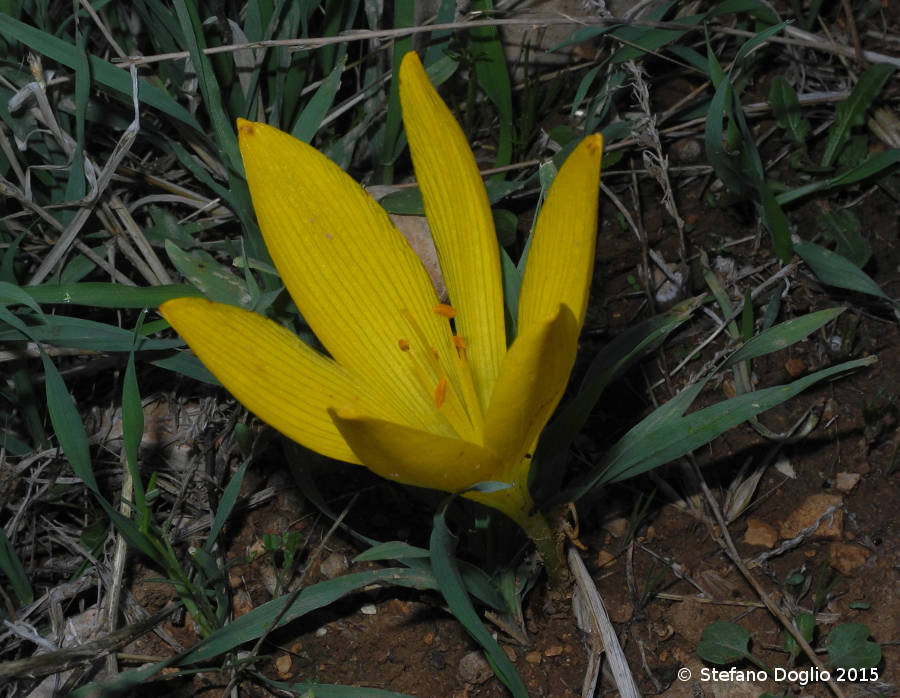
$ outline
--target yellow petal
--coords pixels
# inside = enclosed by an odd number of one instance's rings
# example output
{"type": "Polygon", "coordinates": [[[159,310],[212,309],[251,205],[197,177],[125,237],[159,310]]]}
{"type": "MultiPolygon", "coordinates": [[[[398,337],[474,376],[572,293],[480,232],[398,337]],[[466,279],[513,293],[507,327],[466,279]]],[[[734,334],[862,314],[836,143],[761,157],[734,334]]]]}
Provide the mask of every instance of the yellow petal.
{"type": "MultiPolygon", "coordinates": [[[[522,469],[526,480],[532,449],[539,435],[565,391],[575,358],[579,329],[569,307],[557,305],[554,316],[541,322],[534,323],[514,341],[504,361],[486,417],[485,429],[487,446],[500,457],[509,470],[522,469]]],[[[503,479],[522,480],[523,473],[509,471],[503,479]]]]}
{"type": "Polygon", "coordinates": [[[198,298],[181,298],[165,302],[159,311],[178,332],[204,364],[242,404],[264,421],[291,439],[329,457],[354,463],[360,462],[337,429],[328,414],[327,409],[357,405],[366,412],[388,418],[394,417],[383,401],[372,397],[371,390],[354,379],[346,370],[308,346],[292,333],[271,320],[243,309],[198,298]]]}
{"type": "Polygon", "coordinates": [[[547,318],[555,312],[560,303],[568,306],[574,315],[579,329],[583,323],[593,271],[597,228],[598,193],[603,141],[599,133],[587,137],[574,149],[557,173],[541,209],[529,250],[520,292],[518,312],[518,330],[523,333],[532,324],[547,318]]]}
{"type": "Polygon", "coordinates": [[[473,377],[483,408],[487,406],[506,347],[499,251],[488,198],[473,155],[458,124],[431,84],[417,55],[411,52],[404,57],[401,65],[399,90],[403,119],[418,183],[422,193],[426,214],[433,236],[445,282],[453,306],[458,312],[455,325],[467,342],[473,377]]]}
{"type": "Polygon", "coordinates": [[[410,357],[397,347],[400,340],[411,341],[413,332],[404,312],[408,310],[427,341],[441,356],[445,365],[453,367],[453,355],[447,321],[431,312],[437,299],[426,270],[382,208],[340,168],[315,149],[285,133],[264,124],[238,120],[239,143],[256,214],[270,255],[303,317],[335,360],[371,385],[406,423],[437,432],[453,433],[448,424],[436,411],[431,394],[410,369],[410,357]]]}
{"type": "Polygon", "coordinates": [[[450,492],[459,492],[479,482],[495,480],[502,471],[499,461],[490,451],[476,444],[456,438],[448,438],[369,416],[352,408],[329,411],[338,429],[359,459],[365,466],[380,476],[404,484],[450,492]]]}

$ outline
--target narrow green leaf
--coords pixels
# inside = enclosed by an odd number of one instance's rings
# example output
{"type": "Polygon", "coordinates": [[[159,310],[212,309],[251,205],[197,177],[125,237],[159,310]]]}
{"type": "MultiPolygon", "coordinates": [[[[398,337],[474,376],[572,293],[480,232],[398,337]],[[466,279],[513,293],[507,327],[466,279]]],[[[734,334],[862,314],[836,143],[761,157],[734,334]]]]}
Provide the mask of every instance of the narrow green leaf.
{"type": "Polygon", "coordinates": [[[243,173],[243,164],[238,148],[236,135],[233,121],[225,112],[218,80],[209,57],[204,54],[205,43],[203,36],[202,26],[194,0],[175,0],[174,6],[182,33],[182,40],[190,54],[191,59],[206,109],[211,119],[213,134],[226,165],[232,172],[243,173]]]}
{"type": "Polygon", "coordinates": [[[848,209],[828,209],[820,211],[817,220],[821,232],[828,239],[836,243],[835,252],[851,261],[857,266],[861,268],[865,266],[872,254],[871,246],[861,233],[861,224],[859,219],[853,211],[848,209]]]}
{"type": "Polygon", "coordinates": [[[498,677],[509,689],[515,698],[528,698],[528,694],[512,663],[482,622],[472,604],[455,559],[456,540],[447,527],[445,517],[446,507],[453,498],[449,496],[434,517],[430,546],[432,569],[440,591],[453,614],[485,651],[488,660],[498,677]]]}
{"type": "Polygon", "coordinates": [[[388,560],[398,560],[424,558],[430,558],[430,553],[428,550],[414,546],[402,541],[388,541],[374,546],[356,556],[353,560],[354,563],[358,562],[388,560]]]}
{"type": "Polygon", "coordinates": [[[864,124],[866,112],[894,71],[894,66],[884,63],[876,63],[868,68],[860,77],[848,98],[839,104],[835,113],[835,121],[830,130],[821,164],[826,167],[831,166],[834,162],[843,146],[849,141],[851,128],[864,124]]]}
{"type": "MultiPolygon", "coordinates": [[[[17,20],[6,14],[0,14],[0,34],[9,41],[20,41],[32,51],[38,53],[75,70],[81,58],[75,45],[65,41],[17,20]]],[[[174,99],[161,89],[143,79],[138,80],[138,96],[142,102],[185,124],[198,133],[204,132],[197,120],[174,99]]],[[[130,100],[132,93],[132,83],[129,73],[93,55],[88,55],[92,78],[98,83],[110,88],[130,100]]]]}
{"type": "MultiPolygon", "coordinates": [[[[387,568],[347,574],[305,588],[281,617],[277,627],[281,627],[310,612],[319,609],[356,590],[378,582],[424,590],[437,588],[436,580],[430,573],[402,568],[387,568]]],[[[179,658],[178,665],[184,665],[207,661],[246,642],[254,640],[270,630],[275,618],[281,614],[288,597],[284,596],[258,606],[211,635],[179,658]]]]}
{"type": "Polygon", "coordinates": [[[27,290],[8,282],[0,281],[0,304],[9,305],[13,305],[18,304],[25,305],[41,316],[42,311],[32,295],[27,290]]]}
{"type": "Polygon", "coordinates": [[[16,553],[6,535],[4,529],[0,526],[0,569],[8,579],[13,590],[21,606],[26,606],[32,603],[34,599],[33,590],[23,564],[16,553]]]}
{"type": "Polygon", "coordinates": [[[214,257],[204,250],[196,249],[186,252],[180,249],[174,242],[166,241],[166,251],[170,259],[179,272],[207,297],[211,300],[240,307],[249,308],[252,302],[252,296],[243,280],[221,265],[214,257]]]}
{"type": "Polygon", "coordinates": [[[214,517],[204,548],[208,553],[212,553],[216,540],[232,512],[238,497],[243,479],[251,460],[247,458],[237,469],[224,490],[214,517]]]}
{"type": "MultiPolygon", "coordinates": [[[[54,284],[20,287],[20,291],[38,303],[82,305],[107,308],[124,308],[136,309],[157,307],[167,300],[180,297],[199,297],[204,295],[192,286],[185,284],[177,284],[148,287],[134,287],[106,282],[84,282],[69,284],[54,284]]],[[[0,303],[4,289],[0,288],[0,303]]]]}
{"type": "Polygon", "coordinates": [[[785,385],[776,386],[740,395],[687,415],[683,414],[697,395],[702,384],[692,386],[656,410],[630,431],[608,451],[601,462],[576,486],[561,495],[558,499],[576,501],[601,484],[627,479],[674,460],[707,443],[729,429],[793,397],[816,383],[874,363],[875,356],[843,363],[819,371],[785,385]]]}
{"type": "Polygon", "coordinates": [[[155,366],[169,370],[194,380],[217,386],[222,385],[205,366],[200,361],[196,356],[190,353],[182,351],[165,358],[155,360],[151,362],[155,366]]]}
{"type": "MultiPolygon", "coordinates": [[[[124,329],[98,322],[76,317],[45,314],[41,316],[42,323],[27,328],[33,340],[62,347],[79,348],[94,351],[126,352],[131,350],[133,343],[133,333],[124,329]]],[[[184,345],[180,339],[157,339],[141,338],[138,349],[142,351],[149,350],[169,349],[184,345]]],[[[21,339],[16,330],[8,329],[0,329],[0,341],[17,341],[21,339]]]]}
{"type": "MultiPolygon", "coordinates": [[[[401,106],[399,96],[399,67],[405,54],[413,48],[412,35],[395,38],[392,53],[392,64],[394,68],[394,78],[391,82],[382,140],[380,181],[384,184],[391,184],[393,177],[393,164],[406,146],[406,137],[402,129],[401,106]]],[[[414,2],[410,0],[396,0],[394,4],[393,21],[395,28],[413,26],[415,22],[414,2]]]]}
{"type": "Polygon", "coordinates": [[[849,185],[868,178],[900,163],[900,149],[894,148],[872,155],[858,165],[841,174],[829,179],[817,181],[780,194],[776,197],[781,206],[815,192],[849,185]]]}
{"type": "Polygon", "coordinates": [[[310,143],[318,130],[329,109],[331,108],[340,86],[342,74],[346,64],[346,57],[343,57],[320,85],[299,116],[291,132],[294,137],[305,142],[310,143]]]}
{"type": "Polygon", "coordinates": [[[896,307],[900,304],[885,293],[872,278],[851,261],[834,252],[809,242],[799,242],[794,245],[795,251],[809,266],[818,278],[825,284],[874,296],[887,300],[896,307]]]}
{"type": "Polygon", "coordinates": [[[139,449],[144,429],[144,415],[135,367],[135,354],[133,350],[129,354],[123,381],[122,404],[122,422],[123,444],[126,457],[126,464],[130,472],[133,484],[134,504],[137,519],[142,530],[146,532],[145,526],[150,520],[151,513],[147,506],[144,489],[139,466],[139,449]]]}
{"type": "Polygon", "coordinates": [[[814,312],[779,324],[772,327],[745,342],[741,348],[734,352],[722,367],[727,368],[739,363],[783,349],[803,339],[841,314],[846,308],[838,307],[814,312]]]}
{"type": "Polygon", "coordinates": [[[803,118],[798,98],[794,89],[785,78],[779,75],[774,77],[771,84],[768,101],[776,117],[778,125],[785,129],[792,141],[799,146],[805,146],[805,142],[810,130],[810,123],[803,118]]]}
{"type": "Polygon", "coordinates": [[[565,471],[563,462],[573,441],[581,430],[609,384],[649,351],[656,347],[675,329],[685,322],[700,305],[701,298],[697,297],[683,302],[666,312],[643,321],[627,329],[606,345],[597,353],[588,369],[576,396],[561,408],[542,433],[535,455],[529,485],[537,501],[541,501],[557,493],[565,471]]]}
{"type": "MultiPolygon", "coordinates": [[[[505,55],[498,30],[492,26],[479,26],[470,30],[471,49],[475,60],[475,72],[480,85],[498,111],[499,127],[499,139],[495,161],[495,167],[500,167],[510,164],[514,137],[514,120],[511,83],[505,55]]],[[[471,4],[472,10],[490,13],[493,9],[493,0],[474,0],[471,4]]]]}

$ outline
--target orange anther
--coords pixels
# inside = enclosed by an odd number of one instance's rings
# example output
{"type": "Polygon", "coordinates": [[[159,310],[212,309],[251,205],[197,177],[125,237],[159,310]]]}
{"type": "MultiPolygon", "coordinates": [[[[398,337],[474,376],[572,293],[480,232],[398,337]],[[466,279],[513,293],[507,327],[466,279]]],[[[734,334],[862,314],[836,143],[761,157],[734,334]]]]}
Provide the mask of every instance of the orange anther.
{"type": "Polygon", "coordinates": [[[406,352],[410,351],[410,343],[406,340],[402,338],[398,340],[398,345],[401,351],[406,352]]]}
{"type": "Polygon", "coordinates": [[[452,338],[453,343],[457,349],[467,349],[467,343],[463,336],[457,335],[453,335],[452,338]]]}
{"type": "Polygon", "coordinates": [[[439,381],[434,392],[434,399],[436,407],[440,408],[443,404],[445,400],[447,387],[447,379],[443,377],[439,381]]]}
{"type": "Polygon", "coordinates": [[[449,305],[442,303],[438,303],[433,308],[433,312],[446,318],[451,319],[455,318],[457,314],[457,311],[449,305]]]}

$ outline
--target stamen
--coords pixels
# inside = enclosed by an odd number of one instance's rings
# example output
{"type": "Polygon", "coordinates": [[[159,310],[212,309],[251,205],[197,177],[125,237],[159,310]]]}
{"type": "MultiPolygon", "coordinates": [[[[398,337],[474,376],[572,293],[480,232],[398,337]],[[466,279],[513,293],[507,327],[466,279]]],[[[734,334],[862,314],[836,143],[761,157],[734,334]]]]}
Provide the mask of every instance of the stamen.
{"type": "Polygon", "coordinates": [[[449,305],[442,303],[437,303],[433,308],[433,312],[439,315],[449,319],[454,319],[457,315],[457,311],[449,305]]]}
{"type": "Polygon", "coordinates": [[[448,381],[446,377],[442,377],[439,381],[434,392],[434,401],[437,408],[440,409],[445,400],[448,381]]]}
{"type": "Polygon", "coordinates": [[[467,347],[467,343],[463,336],[457,335],[453,335],[452,338],[453,343],[458,350],[465,350],[467,347]]]}
{"type": "Polygon", "coordinates": [[[408,340],[402,338],[398,340],[398,345],[401,351],[406,352],[410,351],[410,345],[408,340]]]}
{"type": "MultiPolygon", "coordinates": [[[[409,347],[407,354],[411,361],[411,368],[419,383],[429,392],[433,391],[434,404],[450,423],[462,439],[473,439],[472,425],[462,398],[450,381],[447,371],[440,358],[440,354],[429,342],[415,318],[407,308],[399,311],[409,325],[413,333],[410,341],[404,340],[409,347]]],[[[402,350],[404,345],[400,344],[402,350]]]]}

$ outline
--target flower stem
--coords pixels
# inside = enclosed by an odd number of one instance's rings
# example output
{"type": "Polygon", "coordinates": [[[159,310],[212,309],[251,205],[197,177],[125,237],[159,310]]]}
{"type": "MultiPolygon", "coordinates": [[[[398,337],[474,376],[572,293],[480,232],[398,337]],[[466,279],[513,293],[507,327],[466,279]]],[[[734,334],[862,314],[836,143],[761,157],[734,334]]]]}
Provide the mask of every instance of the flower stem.
{"type": "Polygon", "coordinates": [[[558,539],[544,515],[538,512],[530,516],[520,524],[530,539],[534,542],[537,552],[547,571],[551,587],[557,587],[562,580],[562,560],[558,539]]]}

